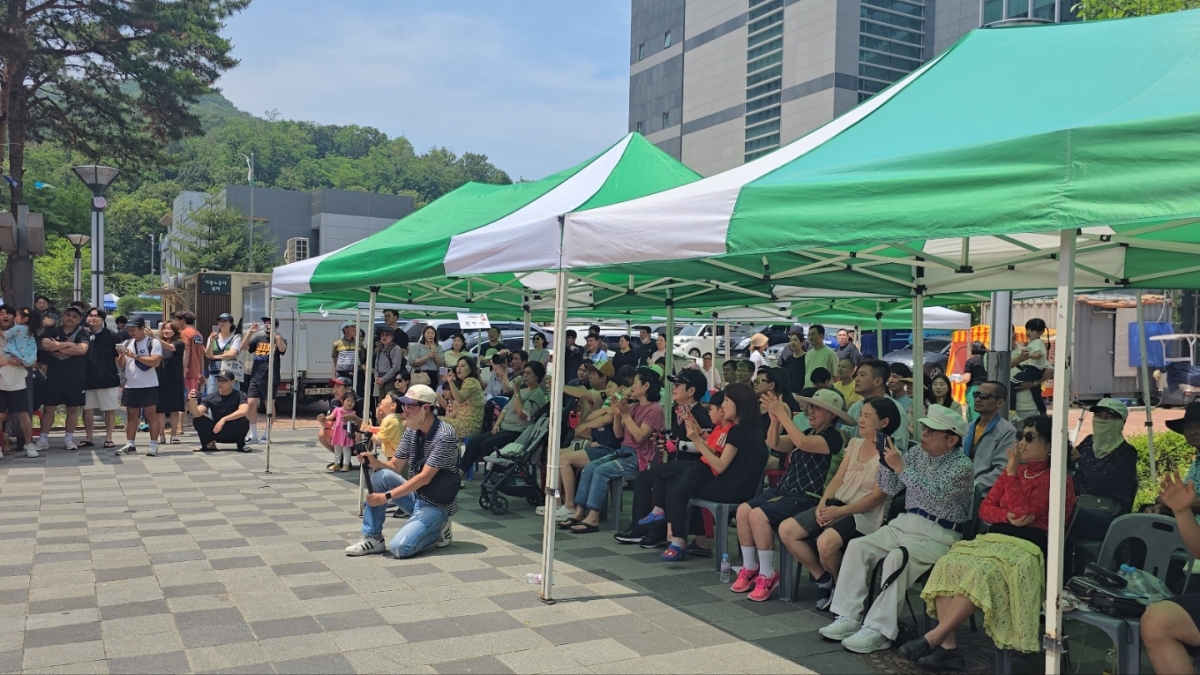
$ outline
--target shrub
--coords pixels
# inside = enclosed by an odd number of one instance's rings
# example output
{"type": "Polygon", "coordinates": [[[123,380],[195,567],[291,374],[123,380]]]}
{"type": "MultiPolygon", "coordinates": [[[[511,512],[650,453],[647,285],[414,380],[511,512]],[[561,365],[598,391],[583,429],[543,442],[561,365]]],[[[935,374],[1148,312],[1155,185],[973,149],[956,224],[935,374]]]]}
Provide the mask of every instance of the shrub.
{"type": "MultiPolygon", "coordinates": [[[[1182,435],[1169,431],[1154,433],[1154,442],[1157,474],[1161,476],[1168,472],[1178,472],[1182,475],[1188,471],[1196,454],[1196,450],[1190,446],[1182,435]]],[[[1159,489],[1150,479],[1149,459],[1147,443],[1147,436],[1143,435],[1133,436],[1127,439],[1138,451],[1137,471],[1139,484],[1139,489],[1135,499],[1135,510],[1144,504],[1152,503],[1158,495],[1159,489]]]]}

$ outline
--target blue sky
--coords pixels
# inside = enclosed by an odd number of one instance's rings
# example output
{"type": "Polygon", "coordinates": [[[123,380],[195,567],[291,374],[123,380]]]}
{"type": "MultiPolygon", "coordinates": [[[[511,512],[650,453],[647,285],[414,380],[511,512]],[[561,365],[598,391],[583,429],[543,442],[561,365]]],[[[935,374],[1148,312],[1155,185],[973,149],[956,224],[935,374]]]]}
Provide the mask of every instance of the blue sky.
{"type": "Polygon", "coordinates": [[[226,30],[241,64],[223,77],[218,85],[235,105],[258,116],[277,109],[283,117],[329,124],[362,124],[409,138],[419,151],[442,145],[456,152],[481,152],[514,177],[540,178],[604,150],[627,131],[630,0],[456,0],[433,3],[369,0],[338,2],[307,0],[254,0],[248,9],[230,20],[226,30]]]}

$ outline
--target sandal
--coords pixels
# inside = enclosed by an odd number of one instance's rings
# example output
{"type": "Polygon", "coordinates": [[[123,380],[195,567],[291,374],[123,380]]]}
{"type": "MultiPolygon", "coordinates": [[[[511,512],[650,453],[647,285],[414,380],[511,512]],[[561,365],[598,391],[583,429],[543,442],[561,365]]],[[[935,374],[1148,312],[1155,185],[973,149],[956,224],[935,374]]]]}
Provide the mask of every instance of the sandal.
{"type": "Polygon", "coordinates": [[[566,519],[558,522],[557,525],[559,529],[567,530],[580,523],[581,521],[573,517],[570,517],[566,519]]]}
{"type": "Polygon", "coordinates": [[[589,524],[585,522],[581,522],[570,528],[570,532],[578,534],[595,533],[600,531],[600,526],[589,524]]]}
{"type": "Polygon", "coordinates": [[[177,436],[172,436],[170,440],[170,444],[181,444],[181,439],[177,436]]]}
{"type": "Polygon", "coordinates": [[[90,448],[95,446],[94,441],[84,440],[78,444],[78,447],[83,448],[90,448]]]}
{"type": "Polygon", "coordinates": [[[664,552],[660,556],[661,560],[671,563],[672,562],[679,562],[685,560],[686,556],[685,549],[681,546],[675,543],[671,543],[664,552]]]}
{"type": "Polygon", "coordinates": [[[110,449],[115,447],[115,443],[112,441],[105,441],[102,447],[106,449],[110,449]]]}

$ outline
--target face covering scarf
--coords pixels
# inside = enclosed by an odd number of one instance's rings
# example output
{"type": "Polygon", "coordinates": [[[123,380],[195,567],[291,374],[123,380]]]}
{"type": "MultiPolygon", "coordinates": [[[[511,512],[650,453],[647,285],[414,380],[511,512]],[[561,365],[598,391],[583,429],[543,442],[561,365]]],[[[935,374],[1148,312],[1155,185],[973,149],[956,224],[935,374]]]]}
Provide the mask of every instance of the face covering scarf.
{"type": "Polygon", "coordinates": [[[1125,420],[1107,420],[1093,418],[1093,450],[1097,459],[1102,459],[1113,451],[1124,442],[1123,433],[1125,420]]]}

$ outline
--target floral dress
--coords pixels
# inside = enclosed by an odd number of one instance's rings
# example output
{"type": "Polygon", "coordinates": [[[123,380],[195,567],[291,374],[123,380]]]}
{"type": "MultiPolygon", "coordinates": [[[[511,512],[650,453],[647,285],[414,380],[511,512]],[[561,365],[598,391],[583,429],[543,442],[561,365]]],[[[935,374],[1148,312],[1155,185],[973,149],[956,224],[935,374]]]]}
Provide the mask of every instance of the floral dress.
{"type": "MultiPolygon", "coordinates": [[[[982,521],[993,525],[991,531],[972,540],[958,542],[935,565],[920,596],[926,601],[929,615],[936,618],[936,597],[964,596],[983,610],[985,630],[999,649],[1014,650],[1029,653],[1041,651],[1042,632],[1039,619],[1045,593],[1044,553],[1049,507],[1049,462],[1028,462],[1019,467],[1015,476],[1003,472],[980,507],[979,516],[982,521]],[[1018,528],[1007,522],[1010,511],[1018,518],[1033,514],[1035,519],[1026,527],[1018,528]]],[[[1075,503],[1073,484],[1068,477],[1066,513],[1066,521],[1070,522],[1075,503]]]]}
{"type": "Polygon", "coordinates": [[[459,388],[458,397],[454,406],[454,417],[445,419],[454,429],[460,441],[479,434],[482,426],[484,407],[484,400],[483,393],[479,380],[473,377],[468,377],[459,388]]]}

